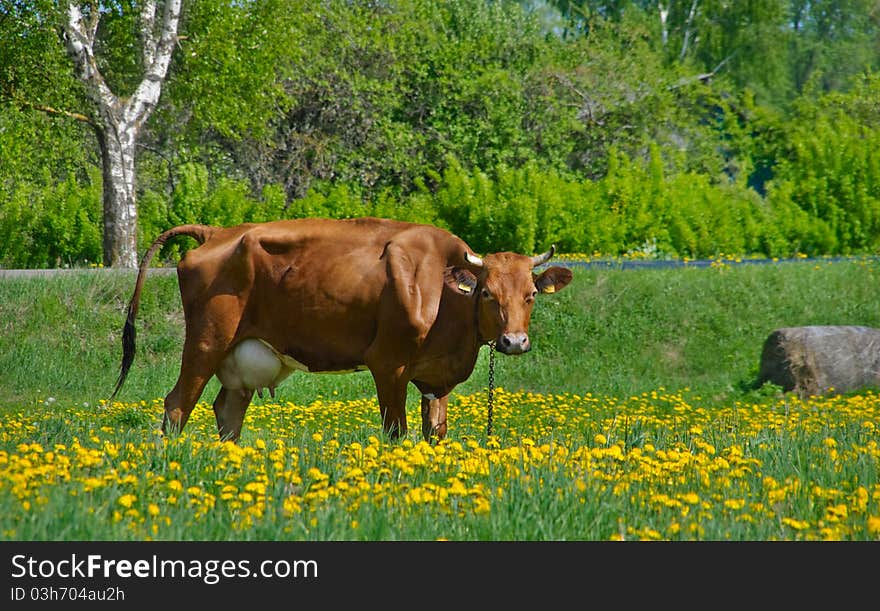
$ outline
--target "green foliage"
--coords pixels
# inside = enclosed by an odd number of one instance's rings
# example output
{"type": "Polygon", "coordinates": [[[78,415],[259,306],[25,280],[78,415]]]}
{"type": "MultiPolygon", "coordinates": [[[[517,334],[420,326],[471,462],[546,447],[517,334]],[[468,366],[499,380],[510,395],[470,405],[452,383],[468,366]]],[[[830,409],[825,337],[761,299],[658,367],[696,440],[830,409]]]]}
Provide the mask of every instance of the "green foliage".
{"type": "MultiPolygon", "coordinates": [[[[197,162],[182,165],[179,171],[178,179],[169,202],[160,194],[148,191],[140,200],[140,241],[144,249],[163,231],[176,225],[194,223],[221,226],[229,226],[247,222],[260,222],[281,218],[284,208],[284,197],[277,186],[267,186],[259,199],[251,197],[248,186],[244,181],[225,178],[221,178],[212,185],[207,168],[197,162]]],[[[195,244],[181,242],[168,243],[163,249],[161,256],[171,259],[178,259],[181,253],[195,244]]]]}
{"type": "Polygon", "coordinates": [[[651,249],[656,256],[704,258],[726,253],[786,256],[801,252],[805,244],[823,244],[824,225],[785,201],[775,209],[747,187],[732,183],[715,185],[704,175],[692,172],[665,174],[657,147],[649,165],[616,153],[612,155],[607,176],[595,182],[571,180],[532,164],[516,170],[501,166],[490,176],[485,173],[469,173],[452,160],[439,183],[434,199],[439,221],[481,252],[511,249],[525,253],[542,250],[554,242],[563,252],[620,254],[651,249]]]}
{"type": "Polygon", "coordinates": [[[53,0],[29,0],[25,2],[4,2],[0,7],[0,101],[4,102],[0,109],[10,102],[14,108],[29,109],[36,105],[47,105],[60,109],[77,110],[76,105],[81,100],[82,90],[73,75],[72,66],[59,39],[56,28],[63,16],[59,4],[53,0]]]}
{"type": "MultiPolygon", "coordinates": [[[[875,252],[880,246],[880,197],[876,103],[880,90],[873,75],[850,79],[877,64],[876,27],[866,0],[839,3],[772,0],[744,3],[702,1],[692,15],[689,2],[669,3],[665,34],[654,2],[526,2],[469,0],[430,2],[424,0],[226,3],[192,0],[184,3],[181,37],[158,108],[139,137],[138,166],[139,237],[141,251],[163,230],[181,222],[227,224],[287,217],[372,215],[438,224],[459,234],[478,250],[541,251],[554,242],[564,252],[709,257],[722,253],[783,255],[875,252]]],[[[88,108],[56,32],[63,14],[56,2],[12,3],[0,13],[0,223],[4,238],[0,265],[51,266],[96,261],[94,245],[100,230],[100,158],[90,126],[65,114],[88,108]]],[[[140,74],[135,0],[100,4],[99,62],[112,87],[124,95],[140,74]]],[[[174,261],[189,244],[168,245],[161,258],[174,261]]]]}
{"type": "Polygon", "coordinates": [[[44,187],[32,184],[22,185],[8,198],[0,209],[0,266],[14,268],[36,268],[80,266],[101,261],[101,199],[100,180],[94,174],[90,183],[82,184],[69,174],[67,181],[44,187]]]}
{"type": "Polygon", "coordinates": [[[880,78],[872,75],[859,81],[851,92],[827,94],[814,102],[804,101],[798,108],[796,116],[789,122],[783,150],[777,161],[774,180],[769,189],[768,200],[775,202],[790,202],[827,227],[826,238],[810,245],[806,253],[844,253],[875,252],[880,246],[880,120],[877,116],[876,105],[869,102],[880,97],[880,78]]]}
{"type": "Polygon", "coordinates": [[[155,121],[163,137],[185,143],[207,130],[222,139],[236,140],[246,136],[260,140],[270,127],[273,117],[290,103],[278,73],[297,53],[303,41],[297,39],[296,22],[306,10],[304,1],[277,0],[254,2],[219,3],[211,0],[192,0],[183,2],[182,27],[187,39],[181,43],[182,52],[175,58],[165,95],[173,103],[159,107],[155,121]],[[184,103],[184,108],[176,106],[177,101],[184,103]],[[188,115],[181,121],[180,113],[188,115]]]}
{"type": "MultiPolygon", "coordinates": [[[[401,198],[388,189],[369,197],[344,183],[319,184],[305,197],[286,205],[282,187],[267,185],[260,197],[253,197],[242,180],[220,179],[213,184],[204,165],[189,164],[182,167],[169,202],[160,193],[145,192],[140,200],[140,241],[144,250],[159,233],[177,224],[200,223],[224,226],[283,218],[376,216],[435,224],[458,234],[478,252],[509,250],[526,253],[539,252],[554,244],[563,252],[615,254],[638,252],[664,257],[708,258],[724,253],[783,257],[800,252],[815,254],[837,251],[834,227],[794,204],[795,193],[785,190],[787,182],[773,188],[771,200],[765,201],[749,188],[732,183],[715,185],[704,175],[692,172],[664,173],[658,156],[648,166],[615,152],[606,177],[596,182],[567,178],[533,164],[516,169],[501,165],[490,172],[469,172],[451,157],[443,174],[435,178],[435,191],[422,190],[401,198]]],[[[72,178],[43,194],[22,190],[0,212],[0,224],[7,247],[1,251],[5,266],[46,267],[97,261],[100,254],[100,184],[97,180],[84,190],[72,178]]],[[[195,243],[175,241],[165,246],[160,257],[172,262],[195,243]]]]}

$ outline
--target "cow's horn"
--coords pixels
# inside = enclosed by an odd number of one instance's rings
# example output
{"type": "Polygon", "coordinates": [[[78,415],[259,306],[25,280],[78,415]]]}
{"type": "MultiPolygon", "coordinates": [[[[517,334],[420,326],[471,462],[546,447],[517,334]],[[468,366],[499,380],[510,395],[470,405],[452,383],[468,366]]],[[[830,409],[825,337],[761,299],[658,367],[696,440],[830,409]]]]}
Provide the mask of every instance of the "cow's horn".
{"type": "Polygon", "coordinates": [[[470,264],[476,267],[483,267],[483,260],[479,257],[470,253],[467,251],[465,251],[464,256],[465,260],[470,264]]]}
{"type": "Polygon", "coordinates": [[[547,262],[552,257],[555,252],[555,245],[551,245],[550,250],[540,255],[533,256],[531,259],[532,267],[535,267],[547,262]]]}

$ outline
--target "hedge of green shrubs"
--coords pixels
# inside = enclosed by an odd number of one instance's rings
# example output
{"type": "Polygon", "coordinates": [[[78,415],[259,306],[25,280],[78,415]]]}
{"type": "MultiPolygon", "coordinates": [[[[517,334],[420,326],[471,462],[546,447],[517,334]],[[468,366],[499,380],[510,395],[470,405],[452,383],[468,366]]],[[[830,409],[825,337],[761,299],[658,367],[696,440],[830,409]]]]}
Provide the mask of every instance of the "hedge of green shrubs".
{"type": "MultiPolygon", "coordinates": [[[[880,136],[845,133],[858,127],[844,122],[814,125],[799,142],[792,161],[780,166],[764,197],[745,185],[687,172],[665,173],[656,150],[647,164],[616,153],[610,157],[608,175],[597,181],[570,178],[530,163],[520,168],[498,166],[489,171],[469,171],[450,158],[444,171],[431,179],[432,187],[423,185],[401,198],[386,190],[367,197],[347,184],[317,184],[305,198],[286,203],[282,189],[270,186],[255,198],[243,181],[224,179],[211,184],[206,168],[193,163],[182,167],[171,196],[146,191],[139,199],[141,252],[162,231],[177,224],[194,222],[221,225],[310,216],[342,218],[369,215],[435,224],[455,232],[480,253],[503,250],[533,253],[555,243],[561,252],[612,255],[637,252],[656,257],[709,258],[724,254],[783,257],[801,253],[809,255],[872,253],[880,240],[880,136]]],[[[0,211],[0,262],[3,266],[33,268],[83,265],[101,260],[101,194],[99,174],[86,181],[69,180],[46,190],[19,189],[0,211]]],[[[166,247],[161,256],[172,261],[193,244],[183,239],[166,247]]]]}

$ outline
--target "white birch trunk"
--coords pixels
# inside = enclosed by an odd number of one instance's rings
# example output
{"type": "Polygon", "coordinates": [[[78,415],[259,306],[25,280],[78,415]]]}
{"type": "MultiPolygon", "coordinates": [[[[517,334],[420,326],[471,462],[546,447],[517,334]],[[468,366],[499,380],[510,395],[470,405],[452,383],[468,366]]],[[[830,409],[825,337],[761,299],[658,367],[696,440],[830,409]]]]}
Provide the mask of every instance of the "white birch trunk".
{"type": "Polygon", "coordinates": [[[140,5],[141,35],[144,76],[132,95],[121,99],[108,87],[97,65],[94,48],[100,14],[94,3],[85,15],[77,3],[70,1],[64,27],[67,50],[94,106],[93,119],[102,155],[103,173],[103,254],[105,266],[134,268],[138,266],[137,246],[137,212],[135,156],[138,134],[157,104],[177,38],[177,30],[182,0],[164,0],[164,11],[160,32],[155,31],[157,0],[146,0],[140,5]]]}
{"type": "Polygon", "coordinates": [[[689,48],[690,43],[693,32],[693,24],[697,9],[698,0],[693,0],[684,27],[683,40],[679,58],[680,60],[684,60],[689,48]]]}
{"type": "Polygon", "coordinates": [[[662,2],[658,2],[658,6],[661,28],[661,35],[662,45],[664,49],[667,47],[668,39],[668,26],[669,4],[666,5],[662,2]]]}

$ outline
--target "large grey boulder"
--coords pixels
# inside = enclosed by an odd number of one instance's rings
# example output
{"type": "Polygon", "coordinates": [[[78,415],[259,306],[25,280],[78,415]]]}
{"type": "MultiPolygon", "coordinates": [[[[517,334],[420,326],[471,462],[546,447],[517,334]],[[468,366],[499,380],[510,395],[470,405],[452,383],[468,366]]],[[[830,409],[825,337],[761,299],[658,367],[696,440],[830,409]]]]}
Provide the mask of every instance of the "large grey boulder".
{"type": "Polygon", "coordinates": [[[758,385],[771,382],[780,386],[786,391],[795,391],[799,396],[819,395],[850,392],[869,387],[880,387],[880,329],[861,326],[801,326],[775,329],[765,341],[762,351],[758,385]]]}

